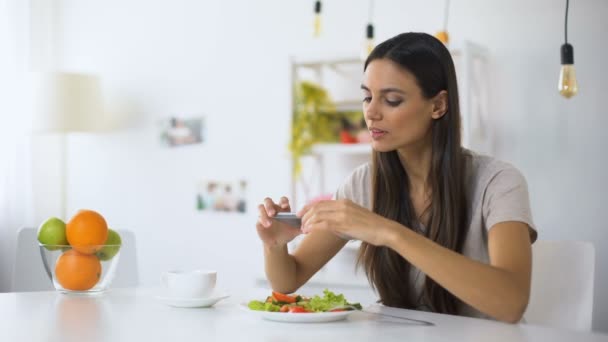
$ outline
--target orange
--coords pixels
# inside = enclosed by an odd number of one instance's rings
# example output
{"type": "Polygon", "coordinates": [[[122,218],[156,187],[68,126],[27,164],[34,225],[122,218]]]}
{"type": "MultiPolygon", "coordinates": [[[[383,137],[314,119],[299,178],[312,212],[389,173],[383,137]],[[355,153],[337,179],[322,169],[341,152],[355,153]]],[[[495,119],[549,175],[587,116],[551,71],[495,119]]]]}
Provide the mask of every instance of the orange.
{"type": "Polygon", "coordinates": [[[62,287],[69,290],[82,291],[88,290],[97,284],[101,276],[101,264],[99,260],[95,255],[83,254],[75,250],[70,250],[63,253],[58,259],[55,266],[55,275],[56,279],[62,287]]]}
{"type": "Polygon", "coordinates": [[[103,216],[96,212],[91,210],[81,210],[73,216],[66,226],[66,236],[68,241],[72,248],[82,253],[89,254],[93,254],[103,247],[108,236],[108,226],[103,216]]]}

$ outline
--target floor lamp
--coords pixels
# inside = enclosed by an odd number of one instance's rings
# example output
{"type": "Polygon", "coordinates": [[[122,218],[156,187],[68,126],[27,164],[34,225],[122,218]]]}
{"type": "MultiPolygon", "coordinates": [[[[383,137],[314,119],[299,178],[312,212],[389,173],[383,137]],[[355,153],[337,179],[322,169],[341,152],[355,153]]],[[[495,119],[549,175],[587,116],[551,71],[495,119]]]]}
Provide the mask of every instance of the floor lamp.
{"type": "Polygon", "coordinates": [[[37,74],[34,83],[34,109],[32,125],[35,134],[46,135],[58,135],[60,172],[59,182],[60,186],[60,211],[64,220],[68,220],[67,213],[67,167],[68,163],[67,134],[77,132],[90,132],[100,130],[104,111],[99,78],[94,75],[78,73],[53,72],[37,74]]]}

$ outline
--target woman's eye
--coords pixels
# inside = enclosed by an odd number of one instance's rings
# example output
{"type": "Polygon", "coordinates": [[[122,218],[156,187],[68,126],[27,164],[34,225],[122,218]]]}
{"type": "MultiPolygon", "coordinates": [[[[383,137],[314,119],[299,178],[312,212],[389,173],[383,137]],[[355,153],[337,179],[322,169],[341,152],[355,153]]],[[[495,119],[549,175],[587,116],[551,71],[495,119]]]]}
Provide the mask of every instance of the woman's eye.
{"type": "Polygon", "coordinates": [[[371,97],[364,97],[363,102],[366,103],[372,102],[371,101],[371,97]]]}
{"type": "Polygon", "coordinates": [[[402,100],[400,100],[392,101],[387,99],[386,102],[389,105],[393,107],[395,107],[401,104],[402,102],[402,100]]]}

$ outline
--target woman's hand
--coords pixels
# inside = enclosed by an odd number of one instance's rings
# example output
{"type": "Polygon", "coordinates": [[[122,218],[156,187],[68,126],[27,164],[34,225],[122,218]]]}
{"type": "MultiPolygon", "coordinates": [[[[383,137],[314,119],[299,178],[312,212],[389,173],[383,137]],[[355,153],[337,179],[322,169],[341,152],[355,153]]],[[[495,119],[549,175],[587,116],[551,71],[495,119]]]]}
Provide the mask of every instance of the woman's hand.
{"type": "Polygon", "coordinates": [[[378,246],[385,245],[390,237],[390,233],[396,230],[400,225],[396,222],[385,218],[349,200],[344,199],[340,200],[334,200],[322,201],[307,205],[300,210],[296,215],[302,218],[302,232],[307,233],[316,230],[328,230],[339,236],[346,236],[350,238],[363,241],[378,246]]]}
{"type": "Polygon", "coordinates": [[[291,212],[289,201],[286,197],[282,197],[279,203],[275,204],[270,198],[265,198],[263,204],[258,205],[259,214],[259,218],[256,226],[258,234],[264,245],[269,247],[282,246],[286,244],[303,232],[300,230],[282,222],[271,219],[279,212],[291,212]]]}

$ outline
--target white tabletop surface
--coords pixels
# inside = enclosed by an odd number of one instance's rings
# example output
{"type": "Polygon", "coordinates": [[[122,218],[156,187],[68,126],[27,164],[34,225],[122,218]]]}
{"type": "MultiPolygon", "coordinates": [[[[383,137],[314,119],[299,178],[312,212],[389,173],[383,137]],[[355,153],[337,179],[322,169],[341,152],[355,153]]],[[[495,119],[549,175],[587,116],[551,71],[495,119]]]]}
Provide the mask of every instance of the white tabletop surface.
{"type": "MultiPolygon", "coordinates": [[[[608,341],[608,335],[585,333],[524,324],[513,325],[485,320],[382,307],[372,303],[362,303],[366,312],[356,312],[344,321],[329,323],[285,323],[266,321],[243,310],[239,305],[252,299],[261,299],[269,294],[268,290],[254,289],[240,293],[232,293],[231,297],[218,303],[213,308],[177,308],[166,306],[154,297],[160,293],[155,289],[115,289],[97,297],[84,297],[67,295],[55,292],[0,293],[0,341],[77,341],[81,342],[156,341],[315,341],[510,341],[577,341],[608,341]],[[433,322],[432,326],[418,324],[396,317],[403,317],[433,322]]],[[[348,300],[357,300],[357,289],[343,289],[348,300]]],[[[331,289],[337,292],[341,289],[331,289]]]]}

